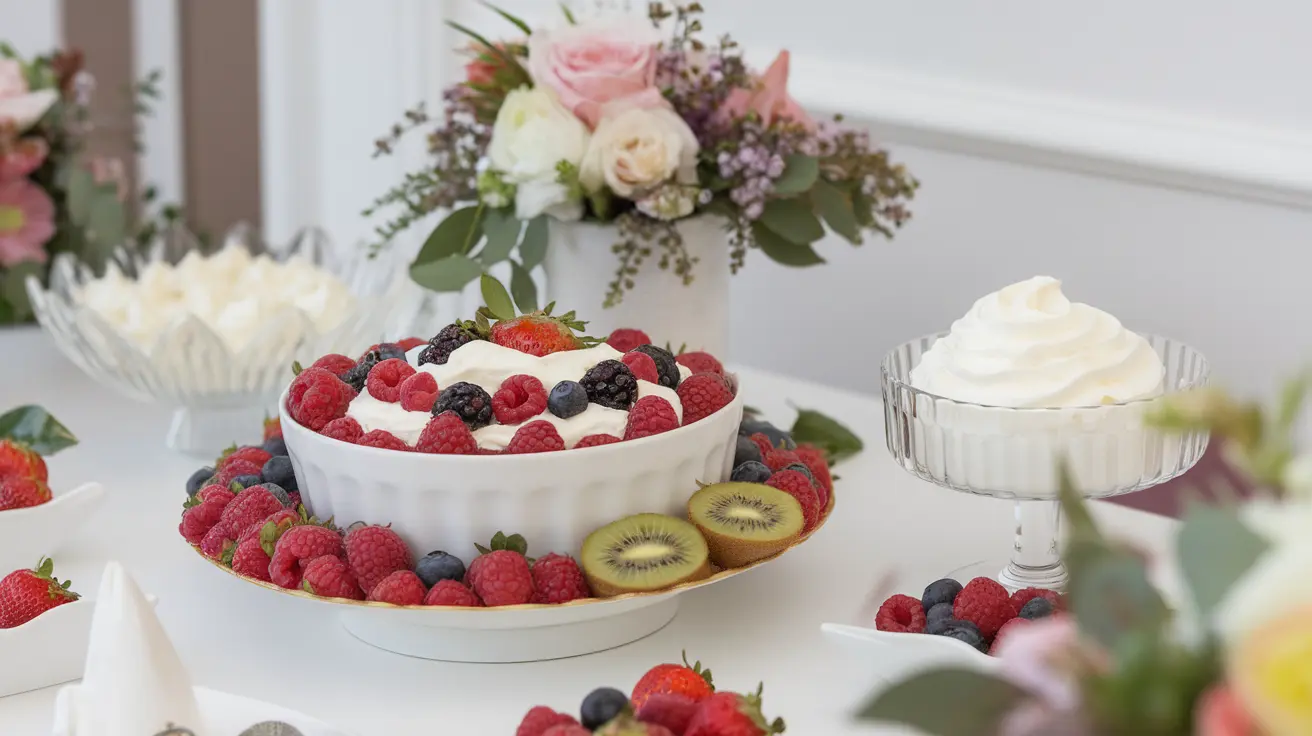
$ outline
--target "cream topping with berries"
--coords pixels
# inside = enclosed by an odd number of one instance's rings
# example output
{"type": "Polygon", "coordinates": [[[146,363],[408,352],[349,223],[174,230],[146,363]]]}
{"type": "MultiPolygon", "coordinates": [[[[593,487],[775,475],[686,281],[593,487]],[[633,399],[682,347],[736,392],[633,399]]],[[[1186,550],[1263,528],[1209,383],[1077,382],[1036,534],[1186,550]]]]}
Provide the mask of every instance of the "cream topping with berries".
{"type": "MultiPolygon", "coordinates": [[[[483,340],[475,340],[454,350],[445,365],[428,364],[416,366],[424,345],[407,352],[407,361],[418,370],[433,375],[440,390],[461,381],[478,385],[493,396],[506,379],[514,375],[530,375],[539,379],[548,393],[560,381],[580,381],[588,370],[604,360],[619,360],[623,353],[606,344],[584,349],[558,352],[538,357],[483,340]]],[[[432,418],[430,412],[405,410],[400,404],[376,399],[365,390],[351,402],[347,415],[355,419],[366,432],[381,428],[411,445],[417,444],[420,433],[432,418]]],[[[628,415],[626,411],[590,403],[582,413],[564,420],[547,410],[527,421],[549,421],[560,434],[567,448],[572,447],[585,436],[597,433],[623,437],[628,415]]],[[[499,450],[507,446],[520,425],[493,424],[473,432],[480,447],[499,450]]],[[[659,396],[669,402],[681,420],[682,406],[675,390],[639,379],[638,397],[659,396]]],[[[680,364],[681,378],[687,378],[691,371],[680,364]]]]}

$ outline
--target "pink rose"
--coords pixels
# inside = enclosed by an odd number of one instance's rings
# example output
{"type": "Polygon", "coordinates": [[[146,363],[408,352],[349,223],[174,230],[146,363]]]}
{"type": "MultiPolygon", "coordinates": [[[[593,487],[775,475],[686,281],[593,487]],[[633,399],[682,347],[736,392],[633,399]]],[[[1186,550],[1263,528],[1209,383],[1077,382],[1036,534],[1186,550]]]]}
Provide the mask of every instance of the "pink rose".
{"type": "Polygon", "coordinates": [[[650,25],[628,16],[619,16],[548,31],[538,31],[529,38],[529,70],[536,84],[546,86],[555,91],[560,102],[593,129],[602,117],[602,108],[609,103],[623,103],[624,107],[654,108],[664,105],[664,99],[654,84],[660,35],[650,25]]]}
{"type": "Polygon", "coordinates": [[[0,183],[0,267],[8,267],[28,261],[44,263],[47,259],[44,246],[54,234],[54,205],[44,191],[28,180],[20,178],[0,183]]]}
{"type": "Polygon", "coordinates": [[[27,176],[41,166],[47,156],[49,148],[45,140],[41,138],[30,136],[16,141],[6,149],[4,145],[0,142],[0,182],[27,176]]]}
{"type": "Polygon", "coordinates": [[[745,117],[748,112],[755,112],[767,126],[777,119],[788,119],[803,126],[809,131],[816,130],[816,123],[787,92],[787,84],[789,76],[790,57],[788,51],[784,50],[759,79],[753,89],[735,89],[730,93],[721,109],[721,116],[730,120],[745,117]]]}

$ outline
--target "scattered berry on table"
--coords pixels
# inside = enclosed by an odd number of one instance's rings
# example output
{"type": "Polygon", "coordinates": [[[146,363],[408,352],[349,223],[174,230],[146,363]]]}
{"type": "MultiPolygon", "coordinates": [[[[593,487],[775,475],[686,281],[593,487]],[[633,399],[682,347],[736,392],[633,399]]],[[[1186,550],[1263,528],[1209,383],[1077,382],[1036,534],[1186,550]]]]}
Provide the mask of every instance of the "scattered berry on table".
{"type": "Polygon", "coordinates": [[[963,586],[956,579],[944,578],[930,583],[923,591],[921,599],[922,605],[926,611],[941,603],[954,603],[963,586]]]}
{"type": "Polygon", "coordinates": [[[494,417],[491,398],[483,388],[475,384],[466,382],[458,382],[442,390],[434,404],[432,412],[436,416],[447,411],[454,411],[472,431],[489,425],[494,417]]]}
{"type": "Polygon", "coordinates": [[[469,428],[454,411],[446,411],[432,418],[422,431],[414,449],[420,453],[440,454],[478,454],[479,449],[477,442],[469,428]]]}
{"type": "Polygon", "coordinates": [[[522,720],[516,731],[514,736],[543,736],[550,728],[560,725],[578,725],[578,721],[571,715],[560,713],[546,706],[535,706],[529,710],[522,720]]]}
{"type": "Polygon", "coordinates": [[[258,477],[263,467],[247,460],[238,459],[217,470],[210,483],[228,487],[239,477],[253,475],[258,477]]]}
{"type": "Polygon", "coordinates": [[[919,600],[906,595],[898,594],[892,596],[881,605],[875,617],[876,628],[880,631],[906,633],[924,633],[926,620],[924,612],[919,600]]]}
{"type": "Polygon", "coordinates": [[[231,567],[233,572],[246,577],[267,582],[272,582],[269,569],[270,565],[270,557],[264,549],[257,534],[238,543],[232,552],[231,559],[231,567]]]}
{"type": "Polygon", "coordinates": [[[621,361],[628,367],[637,379],[654,383],[659,383],[659,375],[655,362],[649,355],[639,352],[627,352],[621,357],[621,361]]]}
{"type": "Polygon", "coordinates": [[[273,456],[261,447],[255,446],[246,446],[235,449],[221,457],[215,464],[216,470],[221,470],[233,463],[239,461],[247,461],[257,467],[261,467],[273,456]]]}
{"type": "Polygon", "coordinates": [[[24,444],[9,438],[0,439],[0,477],[15,475],[34,478],[43,482],[48,482],[48,469],[42,457],[24,444]]]}
{"type": "Polygon", "coordinates": [[[506,425],[513,425],[523,423],[547,410],[548,396],[545,388],[539,379],[529,375],[519,374],[511,376],[504,380],[492,398],[493,413],[498,423],[506,425]]]}
{"type": "Polygon", "coordinates": [[[925,610],[926,614],[927,627],[931,622],[949,620],[953,618],[953,603],[944,601],[933,605],[925,610]]]}
{"type": "Polygon", "coordinates": [[[754,695],[745,695],[720,691],[701,701],[683,736],[762,736],[784,732],[784,725],[781,720],[767,721],[761,710],[761,692],[759,687],[754,695]]]}
{"type": "Polygon", "coordinates": [[[572,327],[582,327],[581,323],[574,320],[571,312],[558,318],[536,313],[512,319],[499,321],[491,327],[490,338],[493,343],[539,357],[558,352],[578,349],[581,344],[572,327]]]}
{"type": "Polygon", "coordinates": [[[637,400],[630,410],[627,418],[623,439],[628,440],[638,439],[670,431],[680,426],[679,417],[671,404],[665,399],[658,396],[647,396],[637,400]]]}
{"type": "Polygon", "coordinates": [[[1027,603],[1036,598],[1046,599],[1057,610],[1064,608],[1063,601],[1060,594],[1056,591],[1047,589],[1031,587],[1018,590],[1011,595],[1011,601],[1015,610],[1019,612],[1027,603]]]}
{"type": "Polygon", "coordinates": [[[389,575],[372,587],[366,599],[370,601],[386,603],[405,606],[422,604],[428,591],[422,582],[414,572],[407,569],[394,572],[389,575]]]}
{"type": "Polygon", "coordinates": [[[612,435],[602,434],[595,434],[591,435],[587,435],[580,439],[574,446],[575,449],[605,445],[620,442],[621,439],[612,435]]]}
{"type": "Polygon", "coordinates": [[[186,486],[188,496],[195,496],[200,489],[207,485],[209,480],[215,473],[215,469],[211,467],[202,467],[194,472],[187,481],[186,486]]]}
{"type": "Polygon", "coordinates": [[[685,695],[674,693],[657,693],[650,694],[641,705],[637,705],[636,717],[640,722],[654,724],[662,726],[674,734],[684,734],[698,707],[697,702],[685,695]]]}
{"type": "Polygon", "coordinates": [[[695,351],[683,353],[676,356],[677,363],[689,369],[693,375],[704,373],[724,374],[724,368],[720,361],[710,354],[702,351],[695,351]]]}
{"type": "Polygon", "coordinates": [[[266,462],[261,471],[261,476],[266,483],[275,484],[289,491],[295,491],[298,487],[293,467],[289,455],[273,456],[266,462]]]}
{"type": "Polygon", "coordinates": [[[452,352],[467,343],[480,338],[474,329],[472,323],[457,322],[446,326],[428,341],[428,346],[420,353],[418,361],[420,366],[430,363],[440,365],[446,364],[452,352]]]}
{"type": "Polygon", "coordinates": [[[330,598],[341,598],[353,600],[365,600],[365,595],[360,586],[357,578],[346,562],[336,555],[325,555],[312,560],[305,566],[301,582],[301,589],[314,595],[330,598]]]}
{"type": "Polygon", "coordinates": [[[293,589],[300,586],[305,566],[314,559],[326,555],[340,556],[344,553],[341,534],[327,528],[313,525],[292,526],[277,542],[270,566],[270,574],[272,582],[284,588],[293,589]]]}
{"type": "Polygon", "coordinates": [[[967,583],[954,601],[954,618],[973,623],[984,638],[992,638],[1003,624],[1015,616],[1016,611],[1005,588],[995,580],[984,577],[976,577],[967,583]]]}
{"type": "Polygon", "coordinates": [[[537,453],[564,450],[565,446],[564,442],[555,426],[545,420],[536,420],[523,425],[517,430],[505,449],[506,454],[518,454],[537,453]]]}
{"type": "Polygon", "coordinates": [[[802,464],[797,454],[793,451],[777,447],[763,453],[763,462],[774,471],[778,472],[783,470],[791,465],[798,464],[802,464]]]}
{"type": "Polygon", "coordinates": [[[987,651],[986,639],[975,624],[969,621],[957,620],[950,620],[947,626],[943,627],[939,635],[960,640],[983,652],[987,651]]]}
{"type": "Polygon", "coordinates": [[[572,557],[550,553],[534,561],[531,570],[535,592],[532,603],[557,604],[591,597],[591,592],[578,564],[572,557]]]}
{"type": "Polygon", "coordinates": [[[220,501],[199,503],[185,510],[179,525],[179,532],[189,544],[199,545],[205,537],[220,521],[226,504],[220,501]]]}
{"type": "Polygon", "coordinates": [[[548,397],[548,410],[554,415],[563,419],[567,419],[582,413],[586,410],[589,402],[588,394],[586,390],[580,383],[568,380],[559,382],[553,387],[548,397]]]}
{"type": "Polygon", "coordinates": [[[765,436],[767,447],[782,447],[793,451],[797,446],[790,433],[784,431],[765,421],[748,418],[743,420],[738,433],[749,436],[760,434],[765,436]]]}
{"type": "Polygon", "coordinates": [[[587,371],[580,382],[586,391],[589,401],[605,407],[627,411],[637,399],[638,390],[637,381],[630,369],[618,360],[603,360],[587,371]]]}
{"type": "Polygon", "coordinates": [[[509,550],[496,550],[480,556],[470,567],[469,581],[474,591],[487,606],[518,605],[528,603],[532,600],[534,592],[533,579],[528,563],[523,555],[509,550]]]}
{"type": "Polygon", "coordinates": [[[402,440],[386,430],[376,429],[362,435],[357,441],[357,445],[397,451],[409,451],[413,449],[402,440]]]}
{"type": "Polygon", "coordinates": [[[818,524],[822,511],[817,492],[809,480],[800,472],[789,470],[783,470],[772,474],[765,484],[790,494],[798,501],[802,508],[804,522],[803,533],[809,532],[818,524]]]}
{"type": "Polygon", "coordinates": [[[290,415],[300,424],[314,431],[319,431],[329,422],[345,415],[350,403],[358,395],[356,390],[333,374],[321,369],[306,369],[294,378],[288,392],[287,407],[290,415]]]}
{"type": "Polygon", "coordinates": [[[1035,597],[1024,604],[1020,609],[1018,613],[1018,618],[1029,620],[1036,620],[1050,616],[1057,610],[1051,601],[1041,597],[1035,597]]]}
{"type": "Polygon", "coordinates": [[[402,350],[408,353],[411,350],[422,345],[426,344],[427,341],[422,338],[416,337],[408,337],[398,341],[397,344],[402,350]]]}
{"type": "Polygon", "coordinates": [[[763,458],[761,449],[753,442],[748,438],[744,436],[738,436],[736,439],[736,445],[734,463],[735,468],[749,461],[761,463],[763,458]]]}
{"type": "Polygon", "coordinates": [[[587,729],[597,730],[616,717],[629,706],[629,699],[626,694],[614,688],[602,687],[594,690],[587,695],[581,703],[580,712],[580,724],[587,729]]]}
{"type": "Polygon", "coordinates": [[[364,590],[368,592],[384,578],[396,571],[413,569],[413,559],[408,547],[398,534],[388,526],[360,525],[348,529],[345,538],[346,558],[364,590]]]}
{"type": "Polygon", "coordinates": [[[371,368],[366,380],[366,389],[371,396],[380,401],[392,403],[399,402],[400,398],[401,384],[407,379],[416,374],[416,370],[403,359],[391,358],[377,363],[371,368]]]}
{"type": "Polygon", "coordinates": [[[326,437],[353,444],[357,442],[364,433],[363,429],[357,420],[351,417],[341,417],[328,423],[320,430],[320,434],[326,437]]]}
{"type": "Polygon", "coordinates": [[[421,558],[415,565],[415,572],[427,587],[434,587],[440,581],[446,579],[463,581],[466,571],[465,563],[457,557],[442,551],[433,551],[421,558]]]}
{"type": "Polygon", "coordinates": [[[683,664],[664,664],[658,665],[647,671],[635,686],[630,699],[635,709],[640,709],[653,695],[680,695],[694,702],[698,702],[710,696],[714,691],[712,672],[708,669],[703,669],[699,661],[689,665],[685,654],[683,664]]]}
{"type": "Polygon", "coordinates": [[[241,533],[252,524],[261,522],[276,512],[285,508],[283,501],[267,489],[260,486],[254,486],[241,492],[224,508],[220,523],[228,539],[236,540],[241,533]]]}
{"type": "Polygon", "coordinates": [[[656,365],[659,379],[659,384],[668,388],[674,389],[678,387],[681,377],[678,364],[673,354],[668,350],[649,344],[645,344],[634,348],[633,350],[647,355],[652,358],[656,365]]]}
{"type": "Polygon", "coordinates": [[[651,344],[651,338],[642,330],[631,328],[618,328],[608,336],[606,343],[620,352],[628,352],[642,345],[651,344]]]}
{"type": "Polygon", "coordinates": [[[760,462],[756,461],[747,461],[738,465],[733,469],[730,480],[736,482],[765,483],[770,479],[772,472],[767,466],[760,462]]]}
{"type": "Polygon", "coordinates": [[[339,376],[355,367],[358,362],[346,356],[338,354],[327,354],[314,361],[309,367],[314,368],[322,369],[339,376]]]}
{"type": "Polygon", "coordinates": [[[994,656],[999,651],[999,647],[1007,636],[1017,628],[1032,623],[1028,619],[1016,617],[1009,620],[1001,626],[993,638],[988,653],[994,656]]]}
{"type": "Polygon", "coordinates": [[[53,576],[53,560],[43,557],[34,569],[13,571],[0,581],[0,630],[18,627],[54,608],[77,600],[79,595],[69,590],[69,582],[61,582],[53,576]]]}
{"type": "Polygon", "coordinates": [[[233,479],[232,483],[244,490],[261,484],[262,479],[260,474],[252,474],[239,476],[233,479]]]}
{"type": "Polygon", "coordinates": [[[794,470],[802,473],[814,486],[816,482],[815,477],[806,465],[800,462],[795,462],[784,467],[785,470],[794,470]]]}
{"type": "Polygon", "coordinates": [[[798,445],[794,451],[802,462],[808,467],[814,479],[820,498],[822,507],[827,507],[833,490],[833,481],[825,451],[813,445],[804,443],[798,445]]]}
{"type": "Polygon", "coordinates": [[[431,374],[426,372],[416,372],[402,382],[399,392],[399,402],[402,408],[409,411],[431,412],[439,392],[438,384],[435,377],[431,374]]]}
{"type": "Polygon", "coordinates": [[[14,475],[0,476],[0,511],[35,507],[46,503],[52,500],[52,494],[46,483],[38,478],[14,475]]]}
{"type": "MultiPolygon", "coordinates": [[[[266,418],[263,423],[262,441],[266,444],[275,439],[283,438],[283,433],[280,418],[266,418]]],[[[276,452],[266,446],[265,449],[274,455],[287,453],[283,452],[276,452]]]]}
{"type": "Polygon", "coordinates": [[[423,600],[423,605],[436,606],[482,607],[483,603],[472,590],[458,580],[448,579],[441,579],[433,586],[423,600]]]}

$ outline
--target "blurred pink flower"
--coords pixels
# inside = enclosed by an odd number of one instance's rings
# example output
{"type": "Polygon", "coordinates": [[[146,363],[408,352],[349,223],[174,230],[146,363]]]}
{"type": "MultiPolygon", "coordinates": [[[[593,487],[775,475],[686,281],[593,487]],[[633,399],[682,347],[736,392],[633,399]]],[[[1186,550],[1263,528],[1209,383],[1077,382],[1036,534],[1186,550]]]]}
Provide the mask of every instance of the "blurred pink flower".
{"type": "Polygon", "coordinates": [[[749,111],[757,113],[767,126],[777,119],[788,119],[803,126],[809,131],[816,130],[816,123],[788,93],[787,88],[790,64],[790,53],[784,49],[758,81],[754,90],[738,88],[730,93],[721,109],[721,115],[729,120],[744,117],[749,111]]]}
{"type": "Polygon", "coordinates": [[[43,190],[25,178],[0,182],[0,266],[8,267],[27,261],[44,262],[48,259],[44,246],[55,233],[54,218],[55,212],[54,205],[43,190]]]}
{"type": "Polygon", "coordinates": [[[1106,653],[1081,640],[1075,619],[1068,615],[1054,615],[1009,632],[997,649],[996,655],[1000,658],[1004,677],[1038,695],[1044,704],[1055,710],[1070,711],[1078,709],[1080,702],[1079,678],[1082,674],[1092,671],[1106,671],[1111,665],[1106,653]]]}
{"type": "Polygon", "coordinates": [[[12,97],[26,94],[29,89],[21,62],[13,59],[0,59],[0,98],[12,97]]]}
{"type": "Polygon", "coordinates": [[[1234,691],[1225,683],[1218,683],[1205,692],[1196,705],[1194,735],[1199,736],[1250,736],[1257,733],[1253,720],[1234,691]]]}
{"type": "Polygon", "coordinates": [[[599,18],[587,23],[534,32],[529,38],[529,70],[536,85],[548,87],[555,91],[560,101],[591,129],[597,126],[608,103],[623,103],[624,109],[635,107],[648,109],[668,104],[655,84],[657,55],[661,36],[649,23],[626,15],[599,18]]]}
{"type": "Polygon", "coordinates": [[[89,162],[89,169],[96,184],[101,185],[110,184],[115,185],[118,198],[120,202],[125,201],[128,194],[128,185],[126,172],[122,160],[112,157],[95,156],[89,162]]]}
{"type": "Polygon", "coordinates": [[[18,140],[6,150],[4,146],[0,145],[0,181],[26,177],[42,165],[48,153],[48,145],[44,139],[36,137],[26,137],[18,140]]]}

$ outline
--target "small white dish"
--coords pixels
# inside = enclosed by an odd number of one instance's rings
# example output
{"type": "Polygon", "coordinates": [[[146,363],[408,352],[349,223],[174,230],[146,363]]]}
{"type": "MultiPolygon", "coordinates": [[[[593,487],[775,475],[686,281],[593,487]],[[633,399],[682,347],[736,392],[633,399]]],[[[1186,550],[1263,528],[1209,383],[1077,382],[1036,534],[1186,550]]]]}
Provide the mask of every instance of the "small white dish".
{"type": "MultiPolygon", "coordinates": [[[[332,727],[318,720],[284,707],[257,700],[200,687],[193,687],[194,692],[201,716],[209,733],[234,736],[259,723],[270,721],[284,722],[299,730],[306,736],[354,736],[349,732],[332,727]]],[[[57,717],[53,732],[55,736],[73,736],[64,715],[72,711],[70,705],[78,692],[78,686],[69,686],[60,691],[56,706],[57,717]]],[[[185,727],[191,724],[176,724],[185,727]]]]}
{"type": "Polygon", "coordinates": [[[932,668],[949,666],[966,668],[988,673],[998,669],[1000,661],[956,639],[936,635],[884,632],[869,628],[825,622],[820,628],[826,637],[846,649],[856,648],[869,655],[869,661],[877,667],[879,675],[886,678],[905,676],[932,668]]]}
{"type": "Polygon", "coordinates": [[[92,482],[84,484],[69,491],[56,494],[50,502],[34,507],[4,511],[0,511],[0,578],[18,569],[32,568],[43,556],[52,557],[95,513],[104,501],[105,493],[101,484],[92,482]]]}

